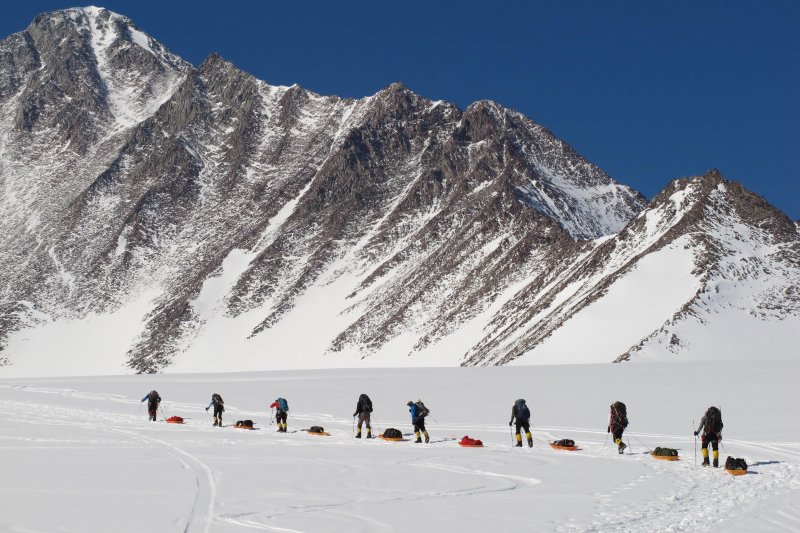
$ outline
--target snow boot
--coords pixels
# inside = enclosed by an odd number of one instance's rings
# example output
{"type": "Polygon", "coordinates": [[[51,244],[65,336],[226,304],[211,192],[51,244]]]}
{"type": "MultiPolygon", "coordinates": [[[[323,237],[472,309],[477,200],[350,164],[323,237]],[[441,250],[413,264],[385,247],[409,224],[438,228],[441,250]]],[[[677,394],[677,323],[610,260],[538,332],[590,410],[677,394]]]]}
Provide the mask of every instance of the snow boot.
{"type": "Polygon", "coordinates": [[[419,431],[415,432],[416,438],[415,443],[422,443],[421,437],[419,431]]]}
{"type": "Polygon", "coordinates": [[[707,456],[703,458],[702,466],[706,467],[710,466],[710,462],[708,457],[707,456]]]}
{"type": "Polygon", "coordinates": [[[713,466],[714,468],[718,468],[719,466],[719,454],[718,450],[714,450],[713,453],[713,466]]]}
{"type": "Polygon", "coordinates": [[[627,448],[627,446],[624,442],[620,441],[618,448],[619,454],[623,454],[625,449],[627,448]]]}
{"type": "Polygon", "coordinates": [[[522,447],[522,438],[520,433],[516,433],[515,435],[516,447],[522,447]]]}
{"type": "Polygon", "coordinates": [[[360,430],[356,433],[355,438],[360,439],[361,437],[361,432],[360,430]]]}
{"type": "Polygon", "coordinates": [[[522,447],[522,443],[520,439],[516,444],[515,447],[522,447]]]}
{"type": "Polygon", "coordinates": [[[532,433],[528,432],[526,434],[528,445],[530,447],[534,446],[533,445],[532,433]]]}
{"type": "Polygon", "coordinates": [[[373,438],[371,432],[371,428],[367,428],[367,433],[366,438],[369,439],[373,438]]]}
{"type": "Polygon", "coordinates": [[[423,442],[428,443],[430,442],[430,438],[428,432],[427,434],[427,430],[425,433],[424,431],[425,441],[423,442]]]}

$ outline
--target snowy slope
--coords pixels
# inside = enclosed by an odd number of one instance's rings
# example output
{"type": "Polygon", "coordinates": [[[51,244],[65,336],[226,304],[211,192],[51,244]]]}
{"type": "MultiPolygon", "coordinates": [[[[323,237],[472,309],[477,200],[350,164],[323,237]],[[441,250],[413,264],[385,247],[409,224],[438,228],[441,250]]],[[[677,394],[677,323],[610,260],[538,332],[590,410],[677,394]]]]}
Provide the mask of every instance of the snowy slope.
{"type": "Polygon", "coordinates": [[[796,360],[765,366],[756,361],[724,366],[707,362],[653,363],[645,365],[581,365],[516,368],[378,369],[207,375],[172,375],[0,381],[0,420],[2,424],[0,484],[5,496],[0,528],[5,531],[190,531],[230,532],[251,530],[321,532],[538,530],[543,531],[794,531],[800,521],[800,428],[793,421],[796,360]],[[359,392],[372,395],[375,425],[410,431],[405,402],[420,397],[432,411],[428,424],[433,443],[422,445],[353,439],[351,414],[359,392]],[[735,478],[721,471],[695,467],[692,428],[711,402],[722,406],[724,423],[721,457],[744,457],[752,468],[747,476],[735,478]],[[630,453],[620,457],[606,441],[607,406],[618,398],[628,404],[630,453]],[[534,448],[512,449],[507,421],[516,398],[525,397],[533,411],[534,448]],[[267,406],[279,394],[289,399],[289,430],[321,425],[333,435],[320,438],[303,433],[275,434],[267,406]],[[213,427],[204,409],[214,391],[226,400],[225,422],[249,418],[261,429],[253,431],[213,427]],[[164,399],[162,413],[187,417],[186,426],[147,422],[140,398],[155,387],[164,399]],[[646,451],[656,446],[678,447],[682,460],[674,464],[653,460],[646,451]],[[563,437],[576,439],[582,450],[572,453],[553,451],[545,443],[563,437]],[[453,439],[466,435],[483,439],[485,449],[461,449],[453,439]]]}
{"type": "Polygon", "coordinates": [[[800,309],[796,287],[800,286],[800,240],[792,222],[761,198],[714,172],[702,176],[674,181],[618,235],[594,241],[568,268],[549,273],[549,277],[537,280],[516,295],[486,327],[487,335],[471,350],[470,363],[507,362],[514,360],[514,364],[576,363],[650,359],[769,359],[793,357],[796,353],[791,337],[800,327],[800,309]]]}

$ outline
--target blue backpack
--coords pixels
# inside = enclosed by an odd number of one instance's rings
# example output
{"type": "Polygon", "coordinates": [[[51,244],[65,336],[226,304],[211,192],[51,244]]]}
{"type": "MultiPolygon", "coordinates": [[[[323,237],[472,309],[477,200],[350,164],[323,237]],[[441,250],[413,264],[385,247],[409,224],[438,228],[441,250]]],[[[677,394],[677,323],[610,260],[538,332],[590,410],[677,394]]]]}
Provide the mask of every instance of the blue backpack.
{"type": "Polygon", "coordinates": [[[277,400],[279,409],[282,411],[287,412],[289,411],[289,408],[287,400],[283,398],[278,398],[277,400]]]}

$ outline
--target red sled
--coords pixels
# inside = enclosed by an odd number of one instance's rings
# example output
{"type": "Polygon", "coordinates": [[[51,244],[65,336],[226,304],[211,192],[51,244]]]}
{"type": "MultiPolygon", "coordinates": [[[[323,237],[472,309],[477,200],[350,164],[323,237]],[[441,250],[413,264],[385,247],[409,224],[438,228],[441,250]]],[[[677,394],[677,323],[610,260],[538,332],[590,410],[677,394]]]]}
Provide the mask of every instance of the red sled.
{"type": "Polygon", "coordinates": [[[183,424],[185,423],[183,418],[179,416],[172,416],[166,419],[165,418],[165,422],[173,424],[183,424]]]}
{"type": "Polygon", "coordinates": [[[459,443],[460,446],[465,447],[485,447],[481,440],[477,439],[473,439],[467,436],[464,436],[459,443]]]}

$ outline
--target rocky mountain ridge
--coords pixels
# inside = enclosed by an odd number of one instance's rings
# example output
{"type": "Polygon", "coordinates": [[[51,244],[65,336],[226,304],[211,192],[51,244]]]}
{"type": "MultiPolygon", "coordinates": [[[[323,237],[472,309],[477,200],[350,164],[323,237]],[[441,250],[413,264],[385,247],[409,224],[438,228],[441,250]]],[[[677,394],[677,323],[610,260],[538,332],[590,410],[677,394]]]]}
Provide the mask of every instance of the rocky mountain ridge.
{"type": "MultiPolygon", "coordinates": [[[[547,345],[649,255],[683,242],[698,291],[633,332],[620,323],[613,333],[622,348],[602,355],[604,361],[655,356],[665,335],[670,339],[660,353],[690,352],[689,340],[672,342],[677,316],[695,315],[710,281],[751,276],[724,261],[732,254],[726,221],[742,224],[762,267],[781,275],[758,299],[757,309],[774,308],[769,320],[796,322],[797,226],[756,196],[716,174],[671,183],[649,206],[639,193],[616,182],[530,118],[486,100],[464,108],[423,98],[397,83],[359,101],[319,95],[301,88],[267,85],[213,54],[195,69],[121,16],[96,7],[40,14],[27,30],[0,41],[0,209],[4,215],[0,224],[0,354],[8,369],[24,373],[27,366],[52,363],[49,351],[63,350],[67,372],[198,370],[374,365],[505,364],[515,360],[535,362],[547,345]]],[[[564,362],[574,359],[569,347],[561,347],[564,362]]]]}

